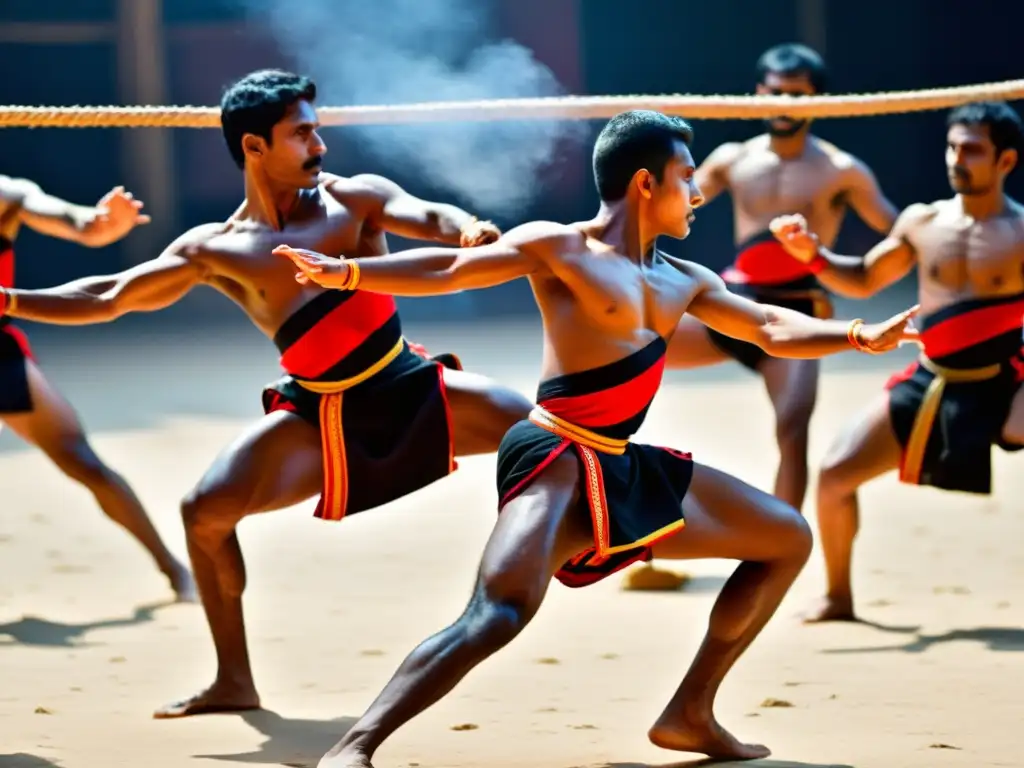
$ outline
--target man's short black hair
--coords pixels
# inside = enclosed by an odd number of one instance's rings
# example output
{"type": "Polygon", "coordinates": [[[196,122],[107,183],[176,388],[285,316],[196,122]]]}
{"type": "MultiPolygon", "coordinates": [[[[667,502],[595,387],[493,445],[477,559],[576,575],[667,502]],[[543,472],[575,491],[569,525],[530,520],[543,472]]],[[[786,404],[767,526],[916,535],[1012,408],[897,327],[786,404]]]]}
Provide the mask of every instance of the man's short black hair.
{"type": "Polygon", "coordinates": [[[666,164],[675,156],[678,142],[691,146],[694,131],[684,119],[648,110],[632,110],[615,115],[603,128],[596,141],[593,154],[593,170],[598,193],[603,201],[611,202],[620,200],[625,196],[632,178],[638,170],[647,169],[660,183],[666,164]]]}
{"type": "Polygon", "coordinates": [[[275,69],[269,69],[252,72],[231,85],[224,93],[221,102],[221,119],[222,131],[230,153],[240,169],[244,168],[245,158],[242,146],[242,137],[247,133],[258,135],[271,142],[273,126],[282,120],[293,105],[302,100],[313,102],[316,97],[316,85],[310,78],[275,69]]]}
{"type": "Polygon", "coordinates": [[[947,118],[947,128],[956,125],[976,126],[981,125],[987,126],[990,138],[995,147],[997,159],[1006,149],[1015,149],[1019,152],[1024,151],[1024,126],[1018,113],[1004,101],[987,101],[959,106],[951,110],[947,118]]]}
{"type": "Polygon", "coordinates": [[[817,52],[805,45],[793,43],[788,43],[775,46],[763,53],[756,64],[758,83],[764,83],[767,75],[771,73],[784,76],[794,76],[805,75],[817,93],[824,93],[826,85],[826,70],[824,60],[817,52]]]}

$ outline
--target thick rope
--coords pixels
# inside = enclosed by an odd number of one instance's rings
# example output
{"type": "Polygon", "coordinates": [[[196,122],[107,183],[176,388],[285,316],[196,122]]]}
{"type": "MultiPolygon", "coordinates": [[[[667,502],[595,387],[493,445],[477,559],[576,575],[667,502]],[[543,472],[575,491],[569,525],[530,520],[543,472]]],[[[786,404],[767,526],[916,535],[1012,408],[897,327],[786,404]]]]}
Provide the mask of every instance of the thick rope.
{"type": "MultiPolygon", "coordinates": [[[[935,110],[983,100],[1015,100],[1024,98],[1024,79],[1004,82],[914,91],[800,97],[780,96],[682,95],[667,96],[579,96],[371,106],[325,107],[317,109],[322,124],[327,126],[412,123],[445,121],[548,120],[608,118],[627,109],[649,109],[693,119],[751,119],[777,116],[831,118],[903,113],[935,110]]],[[[219,126],[219,109],[212,107],[176,106],[90,107],[86,106],[56,107],[0,106],[0,127],[152,127],[207,128],[219,126]]]]}

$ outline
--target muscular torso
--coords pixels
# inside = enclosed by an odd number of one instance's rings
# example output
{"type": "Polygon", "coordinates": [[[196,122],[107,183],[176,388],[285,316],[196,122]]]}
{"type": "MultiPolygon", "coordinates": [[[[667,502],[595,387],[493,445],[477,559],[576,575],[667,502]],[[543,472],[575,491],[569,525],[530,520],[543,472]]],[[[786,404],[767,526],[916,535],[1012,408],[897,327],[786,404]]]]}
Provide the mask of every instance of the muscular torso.
{"type": "Polygon", "coordinates": [[[853,159],[830,144],[810,136],[804,153],[796,159],[784,159],[771,150],[767,136],[759,136],[738,146],[734,159],[726,170],[727,185],[733,199],[735,241],[740,243],[757,234],[765,232],[772,219],[780,215],[801,213],[828,248],[836,241],[846,207],[845,196],[846,176],[853,159]]]}
{"type": "Polygon", "coordinates": [[[982,221],[974,220],[964,214],[957,200],[940,201],[923,208],[921,218],[906,236],[918,259],[919,283],[919,298],[923,315],[965,299],[1011,295],[1024,292],[1024,208],[1008,198],[1006,208],[1000,216],[982,221]]]}
{"type": "Polygon", "coordinates": [[[315,285],[301,285],[294,279],[295,269],[288,260],[273,254],[272,249],[283,244],[316,251],[331,256],[365,257],[386,254],[387,248],[384,233],[368,228],[363,216],[346,204],[343,193],[328,191],[322,186],[305,194],[281,231],[276,231],[260,223],[237,215],[219,227],[211,225],[208,235],[196,256],[208,270],[204,282],[230,298],[243,309],[255,325],[272,338],[282,323],[300,307],[325,290],[315,285]]]}
{"type": "Polygon", "coordinates": [[[658,252],[647,263],[640,265],[625,257],[578,224],[579,237],[569,236],[553,274],[534,276],[530,279],[544,321],[545,339],[541,379],[596,368],[621,359],[652,342],[658,335],[669,340],[698,287],[697,281],[687,273],[685,263],[658,252]]]}

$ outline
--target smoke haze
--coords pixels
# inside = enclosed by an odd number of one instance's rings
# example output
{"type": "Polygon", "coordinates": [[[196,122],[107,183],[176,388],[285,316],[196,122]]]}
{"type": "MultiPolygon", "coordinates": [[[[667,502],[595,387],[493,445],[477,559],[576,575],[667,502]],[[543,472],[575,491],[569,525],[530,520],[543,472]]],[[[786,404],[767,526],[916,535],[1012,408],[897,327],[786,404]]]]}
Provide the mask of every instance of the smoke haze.
{"type": "MultiPolygon", "coordinates": [[[[366,105],[436,101],[553,96],[563,92],[552,71],[534,58],[530,50],[511,40],[492,39],[493,0],[238,0],[253,20],[266,25],[286,55],[293,59],[300,70],[317,81],[319,105],[366,105]]],[[[585,134],[585,123],[569,121],[497,121],[476,123],[436,123],[411,126],[349,126],[363,148],[392,165],[406,167],[475,209],[511,215],[530,203],[540,186],[540,175],[567,140],[580,140],[585,134]]]]}

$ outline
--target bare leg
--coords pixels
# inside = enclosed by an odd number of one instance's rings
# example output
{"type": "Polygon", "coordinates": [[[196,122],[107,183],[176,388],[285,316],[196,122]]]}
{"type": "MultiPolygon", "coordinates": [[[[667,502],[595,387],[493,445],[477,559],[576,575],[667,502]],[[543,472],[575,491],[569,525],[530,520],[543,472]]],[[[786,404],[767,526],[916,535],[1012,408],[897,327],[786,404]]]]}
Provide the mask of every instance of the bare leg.
{"type": "Polygon", "coordinates": [[[669,369],[690,369],[706,367],[733,359],[720,349],[710,340],[707,327],[692,317],[684,315],[668,345],[666,355],[666,364],[669,369]]]}
{"type": "Polygon", "coordinates": [[[1003,428],[1002,435],[1003,439],[1008,442],[1013,444],[1024,445],[1024,387],[1021,387],[1016,393],[1012,401],[1011,408],[1003,428]]]}
{"type": "Polygon", "coordinates": [[[322,484],[321,442],[318,430],[294,414],[277,411],[262,418],[225,449],[181,506],[190,554],[204,608],[217,653],[218,673],[211,687],[188,699],[168,705],[155,712],[155,718],[173,718],[212,712],[235,711],[258,708],[260,704],[252,674],[245,635],[242,601],[246,578],[244,562],[235,528],[244,516],[284,508],[300,502],[320,492],[322,484]]]}
{"type": "MultiPolygon", "coordinates": [[[[733,360],[730,356],[716,346],[711,340],[706,326],[690,316],[684,316],[669,342],[665,360],[669,369],[696,369],[733,360]]],[[[675,591],[684,585],[689,578],[688,574],[658,567],[652,561],[632,568],[624,575],[623,588],[630,591],[675,591]]]]}
{"type": "Polygon", "coordinates": [[[816,401],[820,365],[818,360],[793,360],[767,357],[763,360],[759,370],[763,377],[776,417],[776,436],[780,459],[775,482],[775,496],[798,510],[802,507],[806,493],[808,481],[807,457],[809,438],[809,425],[816,401]]]}
{"type": "Polygon", "coordinates": [[[453,624],[419,645],[403,662],[391,680],[361,718],[319,764],[320,768],[369,768],[373,753],[392,732],[443,697],[472,669],[518,635],[539,609],[553,574],[571,556],[589,546],[593,536],[585,519],[575,514],[579,471],[575,454],[567,453],[555,461],[522,495],[508,504],[500,515],[483,554],[476,585],[463,615],[453,624]]]}
{"type": "Polygon", "coordinates": [[[853,545],[859,526],[858,488],[870,480],[899,466],[901,451],[890,424],[887,393],[882,393],[847,425],[831,445],[821,467],[818,485],[817,512],[821,544],[825,561],[828,585],[826,595],[804,617],[810,623],[834,620],[854,620],[851,574],[853,545]]]}
{"type": "Polygon", "coordinates": [[[775,498],[717,470],[697,464],[689,493],[684,501],[687,525],[683,531],[655,548],[655,555],[667,559],[719,558],[743,560],[723,588],[711,612],[707,634],[679,688],[649,733],[651,741],[662,748],[706,754],[716,758],[749,759],[767,756],[770,751],[764,746],[743,744],[718,724],[713,712],[715,698],[724,677],[771,618],[810,555],[813,539],[807,522],[793,509],[775,498]]]}
{"type": "Polygon", "coordinates": [[[162,573],[167,577],[180,601],[195,601],[195,585],[187,567],[173,556],[162,541],[139,500],[124,478],[101,461],[89,443],[75,411],[48,381],[34,363],[26,361],[26,370],[33,408],[30,413],[5,415],[4,420],[17,435],[27,442],[39,447],[62,472],[88,489],[106,515],[130,533],[151,555],[162,573]]]}
{"type": "Polygon", "coordinates": [[[505,433],[515,424],[526,418],[533,406],[529,400],[520,394],[482,375],[445,368],[443,372],[449,405],[451,409],[456,456],[466,456],[495,453],[505,433]]]}

